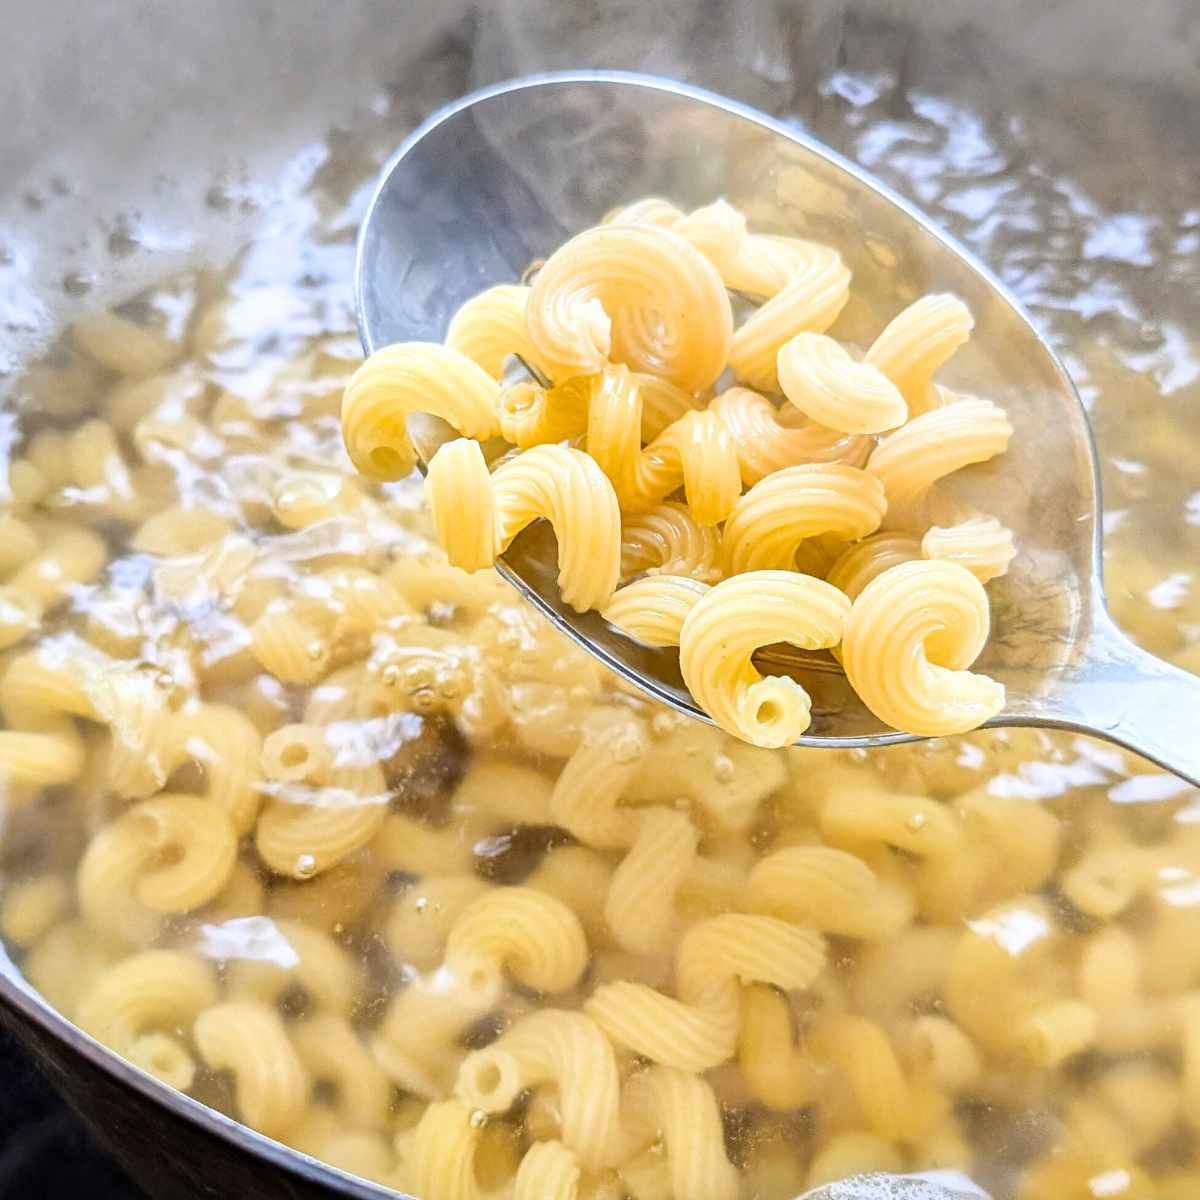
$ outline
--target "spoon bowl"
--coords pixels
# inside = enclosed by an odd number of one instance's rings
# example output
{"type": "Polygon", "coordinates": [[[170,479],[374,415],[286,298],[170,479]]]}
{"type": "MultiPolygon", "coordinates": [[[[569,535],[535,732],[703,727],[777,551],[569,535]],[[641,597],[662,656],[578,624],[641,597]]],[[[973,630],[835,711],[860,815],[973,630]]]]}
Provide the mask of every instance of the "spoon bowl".
{"type": "MultiPolygon", "coordinates": [[[[1098,470],[1086,414],[1068,374],[1014,298],[988,270],[907,202],[858,167],[792,127],[711,92],[650,76],[608,70],[538,75],[484,89],[429,117],[387,162],[360,232],[356,279],[358,325],[367,354],[394,341],[443,339],[455,309],[486,286],[519,279],[528,267],[611,209],[647,194],[663,195],[686,210],[723,197],[744,212],[754,230],[803,237],[835,247],[854,274],[850,301],[835,327],[839,337],[865,345],[906,304],[928,292],[953,292],[967,303],[977,322],[971,339],[939,376],[939,382],[992,399],[1007,411],[1015,432],[1006,455],[959,473],[949,482],[955,497],[1001,519],[1014,533],[1019,552],[1006,575],[989,584],[993,634],[976,667],[1005,684],[1008,705],[989,725],[1057,727],[1091,733],[1128,746],[1194,782],[1200,782],[1200,680],[1139,650],[1118,631],[1105,609],[1100,561],[1098,470]]],[[[498,565],[503,575],[565,633],[645,693],[689,716],[707,720],[680,678],[676,652],[642,647],[618,633],[596,613],[576,614],[557,595],[557,546],[547,523],[539,522],[519,535],[498,565]]],[[[813,698],[812,725],[797,744],[828,747],[877,746],[919,739],[884,727],[859,700],[832,659],[779,646],[762,651],[763,668],[797,678],[813,698]]],[[[425,461],[454,431],[434,417],[411,417],[410,432],[425,461]]]]}

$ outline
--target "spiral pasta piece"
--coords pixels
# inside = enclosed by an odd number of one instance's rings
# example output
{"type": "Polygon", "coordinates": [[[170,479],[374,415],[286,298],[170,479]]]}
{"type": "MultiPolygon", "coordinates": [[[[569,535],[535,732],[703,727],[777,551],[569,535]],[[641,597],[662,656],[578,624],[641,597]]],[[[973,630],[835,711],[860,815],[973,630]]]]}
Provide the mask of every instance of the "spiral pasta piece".
{"type": "Polygon", "coordinates": [[[623,368],[610,368],[595,380],[588,412],[587,451],[612,482],[622,508],[632,511],[646,511],[683,484],[693,518],[701,525],[713,525],[725,518],[742,490],[736,450],[725,424],[712,412],[689,411],[665,429],[644,451],[641,446],[642,402],[636,379],[623,368]]]}
{"type": "Polygon", "coordinates": [[[763,479],[742,496],[726,522],[722,542],[722,564],[727,576],[758,570],[794,570],[797,552],[804,541],[825,533],[844,540],[858,540],[878,528],[887,507],[883,487],[868,471],[838,464],[811,464],[786,468],[763,479]]]}
{"type": "Polygon", "coordinates": [[[661,1137],[669,1173],[670,1196],[690,1200],[735,1200],[739,1193],[739,1174],[726,1154],[720,1109],[711,1085],[694,1074],[657,1065],[634,1076],[625,1088],[624,1095],[632,1126],[643,1131],[642,1140],[649,1142],[661,1137]]]}
{"type": "Polygon", "coordinates": [[[618,223],[592,228],[572,238],[550,256],[536,275],[526,311],[526,330],[537,353],[565,364],[573,374],[596,374],[610,359],[660,377],[692,392],[709,386],[726,366],[732,334],[732,309],[719,275],[706,258],[683,239],[658,226],[618,223]]]}
{"type": "Polygon", "coordinates": [[[967,568],[982,583],[1004,575],[1016,553],[1012,532],[994,518],[981,516],[966,520],[951,526],[934,526],[927,530],[920,543],[921,554],[924,558],[958,563],[967,568]]]}
{"type": "Polygon", "coordinates": [[[893,566],[870,583],[855,600],[846,627],[840,654],[848,678],[865,705],[880,719],[895,728],[929,736],[940,736],[976,728],[1004,708],[1005,688],[991,678],[967,671],[985,645],[989,629],[989,607],[982,585],[966,568],[950,562],[920,561],[893,566]]]}
{"type": "Polygon", "coordinates": [[[135,904],[159,914],[192,912],[217,896],[229,878],[236,860],[237,838],[227,814],[204,798],[185,795],[162,794],[137,804],[92,839],[80,863],[78,881],[81,912],[94,928],[121,936],[132,933],[121,916],[127,905],[135,904]],[[114,904],[114,893],[122,897],[122,903],[114,904]]]}
{"type": "Polygon", "coordinates": [[[510,356],[518,355],[528,363],[540,369],[551,381],[562,383],[572,372],[565,366],[538,355],[528,337],[525,327],[525,314],[531,289],[527,285],[501,284],[487,289],[466,301],[455,313],[447,330],[446,345],[475,362],[495,380],[502,379],[506,362],[510,356]]]}
{"type": "Polygon", "coordinates": [[[782,641],[807,650],[832,647],[839,641],[851,604],[844,594],[825,582],[797,573],[781,571],[753,571],[727,579],[710,589],[695,581],[680,577],[651,577],[623,587],[604,610],[604,617],[636,640],[652,645],[680,644],[680,671],[696,702],[718,726],[754,745],[771,748],[790,744],[809,726],[811,701],[799,683],[785,676],[761,676],[750,659],[755,650],[782,641]]]}
{"type": "Polygon", "coordinates": [[[558,1140],[535,1142],[524,1155],[513,1182],[512,1200],[578,1200],[581,1172],[577,1156],[558,1140]]]}
{"type": "Polygon", "coordinates": [[[824,941],[817,933],[769,916],[734,913],[707,918],[691,926],[679,943],[675,963],[676,996],[667,995],[644,984],[627,981],[604,984],[585,1002],[584,1009],[613,1041],[653,1061],[690,1071],[704,1071],[725,1062],[735,1053],[739,1024],[739,983],[767,983],[787,990],[808,988],[824,966],[824,941]]]}
{"type": "Polygon", "coordinates": [[[178,1031],[189,1027],[198,1014],[215,1004],[219,995],[213,967],[193,955],[173,950],[151,950],[130,956],[101,972],[85,990],[73,1017],[80,1028],[153,1075],[179,1088],[190,1087],[196,1068],[190,1051],[178,1036],[178,1031]]]}
{"type": "Polygon", "coordinates": [[[882,940],[893,936],[912,919],[912,901],[905,886],[891,883],[854,855],[827,846],[800,846],[783,849],[764,857],[750,872],[747,889],[749,908],[825,932],[851,938],[882,940]]]}
{"type": "Polygon", "coordinates": [[[1012,426],[1003,410],[989,400],[965,399],[916,417],[887,437],[868,459],[867,469],[883,482],[889,507],[899,510],[921,498],[936,481],[966,466],[986,461],[1004,452],[1012,433],[1012,426]]]}
{"type": "Polygon", "coordinates": [[[777,358],[780,348],[798,333],[809,331],[821,334],[834,323],[848,299],[851,274],[838,254],[830,248],[799,239],[750,236],[751,249],[743,277],[726,275],[729,286],[767,296],[765,303],[734,332],[728,362],[741,382],[758,390],[774,391],[778,389],[777,358]]]}
{"type": "Polygon", "coordinates": [[[234,1077],[235,1099],[239,1115],[247,1124],[268,1136],[278,1136],[299,1122],[308,1101],[310,1080],[278,1014],[264,1005],[245,1003],[224,1003],[207,1009],[196,1019],[193,1031],[196,1044],[206,1063],[215,1070],[230,1070],[234,1077]]]}
{"type": "Polygon", "coordinates": [[[738,1064],[755,1099],[775,1109],[792,1109],[809,1105],[819,1096],[822,1086],[818,1069],[806,1052],[796,1044],[793,1032],[793,1020],[789,1000],[775,989],[756,983],[743,989],[741,1023],[738,1047],[738,1064]]]}
{"type": "Polygon", "coordinates": [[[703,526],[697,522],[686,505],[670,501],[665,501],[643,513],[622,515],[621,578],[639,575],[685,576],[710,584],[722,577],[718,562],[720,542],[719,533],[711,526],[703,526]]]}
{"type": "Polygon", "coordinates": [[[373,763],[363,767],[335,768],[319,787],[285,784],[278,798],[268,803],[259,817],[255,833],[255,846],[262,861],[276,873],[304,880],[329,869],[369,843],[379,831],[387,815],[388,790],[381,769],[373,763]]]}
{"type": "Polygon", "coordinates": [[[723,392],[712,401],[710,408],[722,421],[731,433],[744,485],[750,488],[767,475],[790,466],[818,462],[835,462],[858,467],[865,463],[872,447],[871,439],[834,430],[805,420],[798,410],[778,409],[765,397],[748,388],[732,387],[723,392]]]}
{"type": "Polygon", "coordinates": [[[568,440],[582,435],[586,431],[591,382],[587,377],[576,377],[547,389],[532,381],[516,382],[502,391],[498,401],[498,415],[501,437],[522,449],[538,445],[568,440]]]}
{"type": "Polygon", "coordinates": [[[637,834],[628,853],[613,875],[604,909],[605,918],[614,938],[621,947],[632,953],[647,955],[661,952],[668,945],[675,930],[675,898],[695,859],[699,838],[692,821],[683,813],[671,808],[650,808],[637,813],[637,834]]]}
{"type": "Polygon", "coordinates": [[[907,402],[910,414],[915,417],[937,406],[938,402],[932,391],[932,377],[969,338],[974,322],[969,309],[958,297],[948,294],[935,294],[920,298],[893,318],[867,351],[865,362],[877,368],[897,386],[907,402]]]}
{"type": "Polygon", "coordinates": [[[426,492],[440,540],[452,564],[471,571],[490,566],[525,526],[541,518],[549,520],[559,540],[559,587],[564,601],[580,611],[601,607],[615,589],[620,571],[620,515],[612,485],[588,454],[559,446],[538,446],[506,462],[490,475],[478,444],[463,438],[443,445],[429,464],[426,492]]]}
{"type": "Polygon", "coordinates": [[[420,412],[440,417],[466,437],[484,441],[500,432],[497,414],[498,384],[483,368],[455,349],[433,343],[409,342],[384,347],[370,356],[354,373],[344,393],[341,410],[342,434],[351,460],[361,473],[378,480],[399,480],[411,471],[417,459],[407,428],[408,415],[420,412]]]}
{"type": "Polygon", "coordinates": [[[876,533],[845,549],[830,567],[825,577],[827,581],[837,587],[853,600],[875,578],[893,566],[922,557],[922,545],[916,538],[902,533],[876,533]]]}
{"type": "Polygon", "coordinates": [[[828,428],[851,434],[872,434],[884,432],[902,425],[908,416],[907,405],[899,390],[880,369],[869,362],[856,362],[840,343],[819,333],[801,332],[784,344],[777,354],[777,367],[780,386],[787,400],[810,419],[828,428]]]}
{"type": "Polygon", "coordinates": [[[548,1008],[523,1018],[491,1045],[468,1056],[461,1065],[455,1087],[456,1095],[471,1107],[487,1112],[508,1111],[522,1091],[545,1084],[556,1085],[560,1099],[561,1140],[589,1171],[617,1164],[625,1155],[620,1120],[620,1079],[614,1049],[598,1025],[583,1013],[548,1008]]]}
{"type": "Polygon", "coordinates": [[[625,814],[617,810],[626,790],[640,769],[650,749],[650,743],[643,722],[629,714],[621,713],[598,728],[589,731],[565,764],[554,786],[550,806],[551,819],[586,845],[604,849],[623,849],[632,844],[637,829],[625,814]]]}

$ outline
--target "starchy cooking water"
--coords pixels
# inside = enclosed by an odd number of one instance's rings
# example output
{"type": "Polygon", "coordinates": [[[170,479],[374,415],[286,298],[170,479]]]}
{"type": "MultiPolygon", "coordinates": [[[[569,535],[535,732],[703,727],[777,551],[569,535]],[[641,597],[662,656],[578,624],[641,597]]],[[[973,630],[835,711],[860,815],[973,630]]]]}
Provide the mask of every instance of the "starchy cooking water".
{"type": "MultiPolygon", "coordinates": [[[[999,1200],[1200,1195],[1200,794],[1106,744],[1036,731],[992,732],[877,752],[760,752],[645,705],[547,627],[494,577],[453,572],[434,549],[416,479],[376,489],[354,475],[339,440],[339,391],[360,357],[351,308],[352,237],[371,175],[408,114],[394,110],[360,135],[332,139],[306,193],[230,263],[204,263],[117,308],[83,317],[20,381],[2,432],[8,490],[0,515],[0,764],[4,764],[0,933],[35,987],[69,1017],[142,1067],[286,1143],[365,1176],[439,1200],[512,1188],[548,1196],[550,1171],[581,1167],[584,1197],[779,1200],[861,1170],[962,1169],[999,1200]]],[[[932,65],[850,24],[815,89],[756,81],[763,98],[892,183],[964,240],[1010,284],[1063,355],[1091,413],[1103,456],[1108,594],[1121,625],[1153,652],[1200,671],[1200,418],[1200,193],[1183,114],[1152,89],[1004,88],[977,78],[979,46],[952,42],[932,65]]],[[[466,86],[467,56],[452,49],[430,89],[448,97],[466,86]]]]}

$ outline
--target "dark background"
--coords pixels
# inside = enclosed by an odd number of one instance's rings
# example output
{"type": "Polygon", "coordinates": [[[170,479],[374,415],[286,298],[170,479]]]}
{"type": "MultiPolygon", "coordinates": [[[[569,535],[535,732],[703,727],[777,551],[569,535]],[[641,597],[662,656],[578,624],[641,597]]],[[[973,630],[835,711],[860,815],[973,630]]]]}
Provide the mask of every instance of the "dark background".
{"type": "Polygon", "coordinates": [[[96,1142],[75,1114],[50,1087],[22,1049],[0,1027],[0,1200],[147,1200],[96,1142]]]}

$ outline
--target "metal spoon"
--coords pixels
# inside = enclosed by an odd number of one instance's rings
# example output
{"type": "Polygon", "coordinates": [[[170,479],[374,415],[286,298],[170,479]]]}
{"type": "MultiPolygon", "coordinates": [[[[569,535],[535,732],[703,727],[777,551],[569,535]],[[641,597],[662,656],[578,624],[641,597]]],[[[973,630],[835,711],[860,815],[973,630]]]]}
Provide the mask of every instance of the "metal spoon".
{"type": "MultiPolygon", "coordinates": [[[[433,115],[405,141],[385,167],[360,232],[356,285],[359,328],[366,352],[402,339],[441,340],[455,308],[487,285],[517,280],[528,266],[616,205],[657,193],[688,209],[724,196],[760,229],[804,235],[837,247],[854,273],[853,299],[842,319],[869,337],[891,315],[921,293],[947,290],[962,296],[977,318],[971,343],[952,360],[949,382],[994,400],[1007,410],[1015,429],[1010,451],[996,463],[962,472],[961,495],[1014,529],[1020,553],[1006,576],[990,584],[994,633],[977,667],[1006,684],[1008,706],[990,725],[1054,727],[1092,734],[1131,748],[1194,783],[1200,783],[1200,679],[1142,652],[1118,630],[1105,608],[1100,562],[1099,485],[1094,446],[1081,402],[1062,365],[1000,282],[903,199],[822,144],[754,110],[715,94],[671,81],[624,72],[588,71],[534,76],[484,89],[433,115]]],[[[556,590],[556,544],[544,521],[517,537],[498,569],[565,633],[642,691],[683,713],[706,720],[681,681],[674,652],[641,648],[615,632],[595,613],[580,615],[562,605],[556,590]]],[[[794,674],[814,698],[812,727],[798,744],[827,747],[880,746],[918,739],[882,727],[830,664],[772,647],[769,670],[794,674]]],[[[414,439],[427,456],[453,433],[443,423],[421,416],[411,424],[414,439]]]]}

